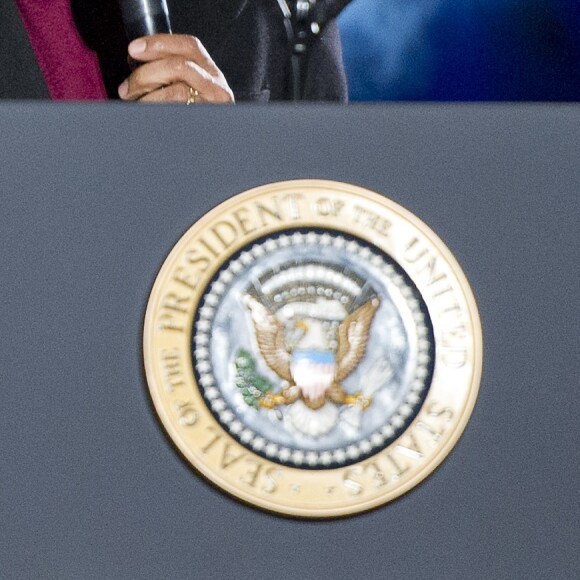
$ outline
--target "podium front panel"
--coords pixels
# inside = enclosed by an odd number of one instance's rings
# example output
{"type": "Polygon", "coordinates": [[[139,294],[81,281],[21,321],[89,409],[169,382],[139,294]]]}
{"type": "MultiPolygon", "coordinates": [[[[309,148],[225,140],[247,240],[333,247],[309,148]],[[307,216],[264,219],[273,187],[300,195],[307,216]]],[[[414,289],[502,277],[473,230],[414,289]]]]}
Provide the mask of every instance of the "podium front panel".
{"type": "Polygon", "coordinates": [[[0,372],[0,575],[5,578],[44,577],[75,578],[378,578],[573,578],[580,573],[578,550],[580,507],[578,322],[580,147],[580,108],[572,105],[466,105],[162,107],[7,103],[0,106],[0,248],[2,342],[0,372]],[[283,518],[237,502],[205,480],[178,454],[155,416],[143,371],[142,338],[145,309],[153,282],[169,251],[190,225],[221,202],[242,191],[271,182],[302,178],[331,179],[369,188],[401,204],[422,219],[445,241],[462,265],[478,301],[484,336],[484,371],[478,401],[465,433],[442,465],[420,485],[393,502],[358,516],[322,522],[283,518]]]}

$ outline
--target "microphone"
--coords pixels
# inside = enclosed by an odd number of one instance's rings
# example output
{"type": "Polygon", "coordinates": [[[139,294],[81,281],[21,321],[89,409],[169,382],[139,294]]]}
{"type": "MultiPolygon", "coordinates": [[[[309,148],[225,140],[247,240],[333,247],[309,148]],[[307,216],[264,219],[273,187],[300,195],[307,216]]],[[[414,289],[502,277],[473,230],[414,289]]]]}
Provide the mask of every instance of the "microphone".
{"type": "Polygon", "coordinates": [[[119,4],[122,18],[128,40],[131,41],[138,37],[151,35],[159,33],[172,33],[166,0],[119,0],[119,4]]]}

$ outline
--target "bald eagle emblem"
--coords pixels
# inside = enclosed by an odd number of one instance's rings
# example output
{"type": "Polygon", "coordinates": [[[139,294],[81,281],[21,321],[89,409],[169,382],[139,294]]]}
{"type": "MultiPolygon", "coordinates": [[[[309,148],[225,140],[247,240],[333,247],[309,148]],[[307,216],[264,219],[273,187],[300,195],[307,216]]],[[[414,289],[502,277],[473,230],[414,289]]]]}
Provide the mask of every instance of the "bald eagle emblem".
{"type": "Polygon", "coordinates": [[[266,364],[282,381],[281,388],[277,391],[268,384],[253,387],[254,406],[270,410],[283,405],[292,407],[288,410],[289,421],[297,431],[310,437],[318,437],[328,432],[337,424],[340,405],[357,405],[362,410],[368,408],[372,401],[371,397],[360,392],[349,394],[341,384],[358,366],[365,354],[372,322],[381,302],[374,296],[349,314],[339,302],[322,298],[315,302],[295,302],[287,305],[274,313],[252,296],[246,294],[244,301],[250,315],[260,355],[266,364]]]}

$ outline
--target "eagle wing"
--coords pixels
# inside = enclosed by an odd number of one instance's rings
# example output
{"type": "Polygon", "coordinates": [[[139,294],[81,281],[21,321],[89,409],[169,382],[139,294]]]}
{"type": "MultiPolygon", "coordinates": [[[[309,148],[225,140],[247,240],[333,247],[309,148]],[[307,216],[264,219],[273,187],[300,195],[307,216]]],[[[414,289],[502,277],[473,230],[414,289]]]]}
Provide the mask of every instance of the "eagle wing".
{"type": "Polygon", "coordinates": [[[337,363],[337,367],[335,381],[339,383],[349,376],[359,364],[365,354],[371,323],[380,304],[379,298],[373,298],[346,317],[339,327],[338,332],[338,345],[336,357],[337,363]]]}
{"type": "Polygon", "coordinates": [[[248,296],[245,301],[251,314],[254,325],[256,337],[259,349],[267,365],[283,379],[290,382],[292,381],[290,366],[291,356],[286,347],[284,328],[280,321],[273,315],[269,312],[265,306],[256,300],[248,296]]]}

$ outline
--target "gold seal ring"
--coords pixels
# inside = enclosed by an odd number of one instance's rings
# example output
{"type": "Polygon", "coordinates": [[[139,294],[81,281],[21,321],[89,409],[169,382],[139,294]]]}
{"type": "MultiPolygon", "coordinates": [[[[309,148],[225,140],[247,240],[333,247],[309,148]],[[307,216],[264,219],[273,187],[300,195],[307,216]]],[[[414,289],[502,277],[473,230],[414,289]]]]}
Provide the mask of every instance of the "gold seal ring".
{"type": "Polygon", "coordinates": [[[190,86],[189,89],[189,94],[188,98],[186,102],[187,105],[195,104],[199,95],[199,93],[197,90],[190,86]]]}

